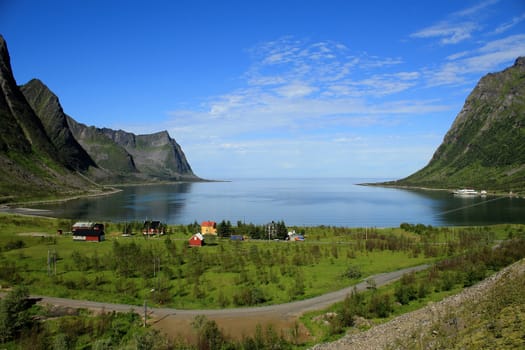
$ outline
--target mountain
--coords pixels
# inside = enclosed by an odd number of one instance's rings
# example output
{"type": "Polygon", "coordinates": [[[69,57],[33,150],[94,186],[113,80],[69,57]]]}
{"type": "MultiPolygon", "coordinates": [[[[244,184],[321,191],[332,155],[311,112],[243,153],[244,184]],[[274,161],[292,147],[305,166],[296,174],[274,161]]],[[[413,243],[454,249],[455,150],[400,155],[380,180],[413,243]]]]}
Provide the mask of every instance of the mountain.
{"type": "Polygon", "coordinates": [[[95,163],[81,145],[77,142],[69,128],[66,115],[63,111],[57,96],[52,93],[40,80],[34,79],[19,88],[27,101],[41,121],[46,133],[57,150],[61,150],[58,154],[64,164],[73,169],[81,171],[86,171],[91,167],[96,167],[95,163]]]}
{"type": "Polygon", "coordinates": [[[17,85],[13,75],[7,45],[4,39],[0,35],[0,202],[52,196],[64,196],[73,193],[84,193],[99,189],[89,181],[77,174],[74,168],[63,162],[60,153],[47,134],[44,126],[27,101],[17,85]]]}
{"type": "Polygon", "coordinates": [[[34,79],[21,86],[17,86],[12,70],[6,42],[0,34],[0,202],[52,197],[59,197],[104,191],[100,184],[147,183],[163,181],[201,181],[193,172],[179,144],[165,131],[147,135],[136,135],[121,130],[117,131],[105,128],[89,127],[76,121],[64,112],[57,96],[40,80],[34,79]]]}
{"type": "Polygon", "coordinates": [[[515,61],[514,65],[500,72],[488,74],[481,79],[466,100],[463,107],[428,164],[424,168],[401,180],[385,183],[387,185],[439,188],[459,188],[468,187],[493,191],[525,191],[525,57],[520,57],[515,61]]]}
{"type": "Polygon", "coordinates": [[[112,174],[105,179],[98,177],[99,181],[108,182],[122,181],[126,182],[163,181],[193,181],[200,180],[193,172],[181,148],[174,139],[170,137],[167,131],[144,135],[138,135],[120,130],[116,131],[111,129],[84,125],[69,118],[68,122],[72,131],[76,138],[83,147],[93,158],[98,165],[112,174]]]}

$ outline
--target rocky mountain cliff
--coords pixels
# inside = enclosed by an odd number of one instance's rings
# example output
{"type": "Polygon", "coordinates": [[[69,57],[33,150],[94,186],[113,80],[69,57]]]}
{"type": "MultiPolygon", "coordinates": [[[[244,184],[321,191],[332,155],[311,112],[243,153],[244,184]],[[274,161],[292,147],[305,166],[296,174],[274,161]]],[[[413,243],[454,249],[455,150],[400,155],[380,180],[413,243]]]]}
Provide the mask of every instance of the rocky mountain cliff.
{"type": "Polygon", "coordinates": [[[98,184],[141,183],[163,181],[196,181],[200,180],[193,172],[180,146],[165,131],[149,135],[136,135],[122,131],[84,126],[65,114],[57,96],[50,91],[41,81],[34,79],[22,86],[17,86],[12,70],[6,42],[0,34],[0,203],[31,198],[58,197],[73,194],[97,192],[103,190],[98,184]]]}
{"type": "Polygon", "coordinates": [[[74,167],[66,162],[59,156],[60,152],[50,139],[43,124],[31,107],[18,87],[12,73],[9,54],[5,40],[0,35],[0,202],[7,202],[22,199],[83,193],[101,190],[89,181],[76,173],[74,167]]]}
{"type": "Polygon", "coordinates": [[[34,79],[19,88],[27,101],[42,123],[45,131],[51,141],[57,150],[61,150],[58,154],[64,164],[73,169],[82,171],[86,171],[91,167],[96,167],[95,163],[88,154],[77,141],[70,130],[67,121],[67,117],[63,110],[57,97],[40,80],[34,79]]]}
{"type": "Polygon", "coordinates": [[[76,138],[84,148],[102,168],[107,170],[111,175],[105,178],[98,176],[98,179],[105,182],[111,182],[117,180],[130,182],[159,180],[164,181],[195,181],[200,179],[193,172],[181,148],[174,139],[170,137],[167,131],[144,135],[138,135],[120,130],[116,131],[111,129],[105,128],[88,127],[69,118],[68,122],[72,131],[76,138]]]}
{"type": "Polygon", "coordinates": [[[406,178],[386,184],[395,185],[432,187],[437,188],[453,188],[472,187],[478,189],[501,191],[525,191],[525,58],[518,58],[514,65],[500,72],[488,74],[482,78],[468,97],[463,107],[427,166],[406,178]]]}

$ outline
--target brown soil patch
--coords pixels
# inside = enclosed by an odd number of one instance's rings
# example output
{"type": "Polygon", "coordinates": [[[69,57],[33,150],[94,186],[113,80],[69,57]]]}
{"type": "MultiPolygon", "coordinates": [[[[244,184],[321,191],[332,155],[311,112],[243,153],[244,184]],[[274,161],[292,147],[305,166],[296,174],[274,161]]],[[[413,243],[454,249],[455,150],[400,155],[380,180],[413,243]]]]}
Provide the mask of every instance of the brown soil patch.
{"type": "MultiPolygon", "coordinates": [[[[287,339],[291,339],[291,331],[296,323],[296,318],[290,318],[284,319],[266,315],[261,315],[252,317],[233,317],[207,316],[207,319],[215,321],[222,332],[227,338],[235,340],[241,340],[246,337],[253,337],[258,326],[264,331],[271,326],[277,333],[282,335],[287,339]]],[[[155,328],[166,334],[169,338],[174,339],[183,340],[193,344],[196,343],[196,334],[191,324],[194,319],[184,319],[168,316],[163,318],[151,320],[150,324],[155,328]]],[[[299,340],[304,341],[308,339],[309,335],[308,330],[302,325],[300,325],[299,332],[299,340]]]]}

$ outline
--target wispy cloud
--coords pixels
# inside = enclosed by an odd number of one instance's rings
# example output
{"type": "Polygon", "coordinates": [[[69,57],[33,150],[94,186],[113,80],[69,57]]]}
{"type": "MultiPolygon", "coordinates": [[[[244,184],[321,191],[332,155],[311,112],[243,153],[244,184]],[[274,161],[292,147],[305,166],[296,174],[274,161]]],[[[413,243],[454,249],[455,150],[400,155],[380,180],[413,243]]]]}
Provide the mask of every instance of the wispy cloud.
{"type": "Polygon", "coordinates": [[[525,13],[524,13],[519,16],[515,17],[514,17],[509,21],[505,23],[502,24],[494,30],[493,34],[500,34],[505,32],[509,30],[525,20],[525,13]]]}
{"type": "Polygon", "coordinates": [[[416,32],[411,34],[410,37],[415,38],[437,38],[442,45],[457,44],[473,37],[474,33],[481,30],[483,26],[479,23],[480,18],[479,14],[488,7],[492,6],[498,2],[498,0],[488,0],[471,7],[450,14],[449,16],[438,23],[431,25],[416,32]]]}
{"type": "Polygon", "coordinates": [[[490,6],[497,4],[501,0],[487,0],[479,3],[475,5],[456,12],[451,15],[455,17],[460,17],[473,16],[478,14],[483,10],[490,6]]]}
{"type": "Polygon", "coordinates": [[[448,44],[456,44],[467,39],[471,38],[473,32],[479,29],[479,27],[476,23],[472,22],[450,23],[452,22],[442,22],[423,29],[415,33],[411,34],[411,37],[416,38],[440,38],[440,43],[445,45],[448,44]]]}
{"type": "Polygon", "coordinates": [[[229,161],[242,163],[249,157],[256,157],[261,164],[268,162],[268,166],[279,166],[283,169],[304,168],[314,159],[317,164],[337,165],[333,157],[357,158],[370,156],[370,152],[358,151],[375,146],[378,152],[388,140],[365,137],[364,130],[397,128],[406,121],[407,116],[421,116],[451,110],[450,106],[437,99],[411,99],[402,94],[422,84],[424,77],[420,71],[399,69],[404,61],[398,57],[379,57],[353,51],[345,45],[333,41],[311,42],[285,37],[278,40],[260,44],[248,51],[254,61],[242,78],[246,82],[244,87],[220,96],[211,97],[197,110],[176,110],[171,112],[172,120],[166,127],[185,145],[185,150],[199,155],[198,159],[213,157],[228,157],[229,161]]]}
{"type": "MultiPolygon", "coordinates": [[[[478,41],[456,53],[447,52],[441,63],[430,65],[407,65],[404,57],[383,57],[353,50],[347,46],[333,41],[312,42],[288,36],[272,41],[259,44],[247,51],[252,59],[252,63],[241,77],[244,87],[216,96],[211,96],[195,110],[177,110],[170,112],[171,119],[166,126],[195,158],[228,161],[230,171],[240,174],[256,171],[240,164],[286,172],[295,169],[312,169],[337,166],[337,159],[358,163],[366,161],[370,164],[370,157],[390,157],[392,161],[403,162],[395,153],[410,154],[423,165],[441,140],[439,133],[430,138],[419,135],[406,135],[403,126],[435,115],[452,114],[459,109],[439,94],[424,95],[435,87],[455,85],[463,88],[479,79],[479,75],[491,71],[525,53],[525,34],[518,34],[483,42],[478,41]],[[414,144],[418,144],[417,151],[412,150],[414,144]],[[257,165],[252,161],[257,157],[257,165]]],[[[438,38],[445,44],[464,40],[480,28],[475,21],[457,21],[453,25],[445,22],[426,28],[412,36],[438,38]]],[[[465,19],[493,2],[486,2],[477,7],[453,14],[450,18],[465,19]]]]}
{"type": "Polygon", "coordinates": [[[487,42],[475,49],[470,51],[463,51],[455,55],[447,56],[448,62],[446,62],[436,69],[430,69],[425,72],[428,86],[448,85],[460,84],[471,79],[473,74],[477,76],[489,72],[497,70],[502,64],[506,64],[525,54],[525,34],[518,34],[487,42]]]}

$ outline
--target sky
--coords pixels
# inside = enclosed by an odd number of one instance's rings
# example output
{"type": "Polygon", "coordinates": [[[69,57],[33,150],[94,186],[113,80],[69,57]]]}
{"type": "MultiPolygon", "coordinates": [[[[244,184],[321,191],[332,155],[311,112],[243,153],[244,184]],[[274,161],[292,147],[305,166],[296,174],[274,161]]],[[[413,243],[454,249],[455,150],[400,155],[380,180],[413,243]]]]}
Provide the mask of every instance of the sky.
{"type": "Polygon", "coordinates": [[[483,75],[510,67],[518,56],[525,56],[525,0],[357,1],[335,0],[215,0],[136,1],[80,0],[0,0],[0,33],[8,43],[13,71],[18,84],[23,84],[33,78],[41,79],[59,98],[65,112],[81,123],[142,134],[166,130],[181,146],[195,173],[207,179],[232,179],[242,177],[343,177],[393,179],[408,176],[428,163],[472,90],[483,75]]]}

